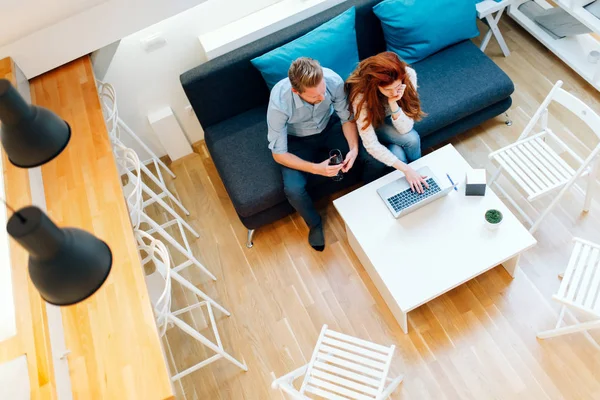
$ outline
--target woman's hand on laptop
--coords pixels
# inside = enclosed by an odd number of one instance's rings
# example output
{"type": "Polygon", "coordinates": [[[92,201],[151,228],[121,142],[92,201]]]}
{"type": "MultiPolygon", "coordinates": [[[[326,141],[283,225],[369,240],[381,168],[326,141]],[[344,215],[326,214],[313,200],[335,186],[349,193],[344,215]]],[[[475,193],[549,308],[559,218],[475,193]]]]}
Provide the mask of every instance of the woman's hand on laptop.
{"type": "Polygon", "coordinates": [[[413,192],[415,191],[419,193],[423,193],[424,191],[423,187],[428,188],[430,187],[426,181],[426,176],[421,175],[412,168],[410,166],[406,165],[404,172],[406,178],[413,192]]]}

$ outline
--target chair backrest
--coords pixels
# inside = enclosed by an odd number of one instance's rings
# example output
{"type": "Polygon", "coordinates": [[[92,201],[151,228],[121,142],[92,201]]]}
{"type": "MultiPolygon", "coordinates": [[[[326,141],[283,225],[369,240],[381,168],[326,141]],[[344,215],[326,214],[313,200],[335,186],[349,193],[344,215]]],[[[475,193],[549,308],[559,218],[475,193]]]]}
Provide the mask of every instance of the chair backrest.
{"type": "Polygon", "coordinates": [[[307,392],[326,398],[370,400],[379,399],[385,388],[388,374],[394,352],[396,346],[387,347],[330,330],[324,325],[306,372],[300,391],[303,396],[307,392]]]}
{"type": "Polygon", "coordinates": [[[600,116],[586,104],[581,100],[565,90],[559,87],[554,94],[552,101],[559,103],[575,115],[593,130],[597,137],[600,139],[600,116]]]}
{"type": "Polygon", "coordinates": [[[128,183],[123,186],[124,194],[127,204],[134,229],[138,229],[141,222],[141,214],[143,211],[143,203],[141,173],[141,163],[136,153],[131,149],[121,146],[116,145],[113,149],[118,168],[120,174],[126,174],[128,178],[128,183]]]}
{"type": "Polygon", "coordinates": [[[170,255],[165,245],[160,241],[143,231],[136,229],[134,233],[138,244],[138,250],[142,259],[142,266],[152,262],[156,269],[153,273],[146,276],[146,283],[151,301],[153,306],[160,335],[162,336],[166,333],[168,320],[167,317],[171,311],[171,281],[170,277],[171,269],[170,255]]]}
{"type": "Polygon", "coordinates": [[[568,92],[562,88],[563,81],[558,80],[550,91],[533,116],[519,138],[519,140],[528,136],[541,118],[542,120],[542,128],[546,130],[548,108],[551,103],[555,102],[561,105],[571,112],[592,129],[600,140],[600,116],[581,100],[568,92]]]}

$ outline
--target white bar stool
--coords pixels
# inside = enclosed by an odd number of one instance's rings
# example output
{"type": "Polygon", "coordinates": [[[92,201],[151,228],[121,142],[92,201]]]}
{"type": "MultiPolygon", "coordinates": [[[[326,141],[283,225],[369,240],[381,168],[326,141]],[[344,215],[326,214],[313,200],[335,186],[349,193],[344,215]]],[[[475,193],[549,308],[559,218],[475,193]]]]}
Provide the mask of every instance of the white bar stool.
{"type": "MultiPolygon", "coordinates": [[[[149,190],[144,188],[140,178],[140,163],[136,153],[130,149],[120,150],[116,159],[120,169],[126,172],[129,182],[124,185],[124,193],[134,229],[141,229],[141,225],[147,224],[150,229],[142,229],[149,234],[157,233],[178,251],[185,256],[187,260],[173,269],[177,274],[184,269],[194,265],[209,276],[213,280],[217,279],[205,266],[196,259],[192,252],[184,230],[184,226],[197,237],[200,237],[196,232],[163,201],[149,190]],[[175,218],[161,225],[147,215],[144,211],[145,206],[149,205],[148,201],[143,201],[142,193],[149,195],[153,201],[157,203],[171,214],[175,218]],[[168,233],[165,229],[174,225],[177,225],[183,241],[183,246],[168,233]]],[[[188,282],[183,284],[191,290],[196,287],[188,282]]]]}
{"type": "Polygon", "coordinates": [[[155,185],[159,187],[161,192],[159,195],[161,198],[168,197],[187,215],[191,214],[183,205],[176,196],[175,196],[168,190],[161,171],[161,166],[174,178],[176,177],[170,169],[144,144],[141,141],[133,131],[126,126],[118,116],[117,101],[116,93],[112,85],[98,81],[99,87],[99,94],[105,116],[105,120],[109,133],[113,149],[126,147],[121,140],[121,130],[126,132],[139,143],[143,145],[144,149],[151,155],[151,161],[154,165],[156,171],[156,175],[145,165],[141,162],[141,170],[155,185]]]}
{"type": "MultiPolygon", "coordinates": [[[[161,161],[159,157],[118,117],[118,112],[115,112],[113,116],[114,121],[122,127],[126,133],[151,155],[153,162],[161,166],[172,178],[176,178],[176,176],[165,163],[161,161]]],[[[103,105],[109,109],[116,111],[116,104],[117,100],[115,88],[110,84],[96,80],[102,100],[109,100],[108,104],[103,105]]],[[[159,171],[158,166],[156,171],[159,171]]]]}
{"type": "Polygon", "coordinates": [[[174,382],[223,357],[244,371],[248,370],[246,364],[239,361],[225,351],[216,325],[212,307],[217,305],[220,309],[224,309],[208,296],[204,295],[204,301],[195,303],[179,310],[172,311],[171,286],[171,281],[175,272],[171,269],[169,252],[163,243],[142,231],[136,229],[135,234],[143,266],[152,261],[157,269],[152,274],[145,276],[151,302],[153,304],[157,325],[162,338],[170,327],[175,326],[217,354],[182,371],[172,375],[171,380],[174,382]],[[204,306],[206,307],[216,343],[211,341],[179,317],[182,314],[204,306]]]}

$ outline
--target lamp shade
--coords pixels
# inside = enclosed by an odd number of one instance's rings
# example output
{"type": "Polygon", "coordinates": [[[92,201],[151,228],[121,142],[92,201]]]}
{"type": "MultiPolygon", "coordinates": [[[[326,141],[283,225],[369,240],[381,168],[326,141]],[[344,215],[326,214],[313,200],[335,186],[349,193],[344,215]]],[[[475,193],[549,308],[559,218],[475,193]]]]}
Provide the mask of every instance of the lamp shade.
{"type": "Polygon", "coordinates": [[[25,168],[31,168],[39,166],[51,160],[61,153],[68,143],[71,135],[71,129],[67,123],[50,110],[40,107],[29,105],[7,79],[0,79],[0,119],[2,123],[0,127],[0,138],[4,149],[11,163],[18,167],[25,168]]]}
{"type": "Polygon", "coordinates": [[[96,292],[106,280],[110,272],[112,264],[112,254],[107,244],[89,233],[75,228],[58,228],[41,209],[30,205],[13,214],[7,223],[7,231],[15,240],[29,252],[29,273],[31,280],[43,299],[49,303],[61,306],[71,305],[84,300],[96,292]]]}

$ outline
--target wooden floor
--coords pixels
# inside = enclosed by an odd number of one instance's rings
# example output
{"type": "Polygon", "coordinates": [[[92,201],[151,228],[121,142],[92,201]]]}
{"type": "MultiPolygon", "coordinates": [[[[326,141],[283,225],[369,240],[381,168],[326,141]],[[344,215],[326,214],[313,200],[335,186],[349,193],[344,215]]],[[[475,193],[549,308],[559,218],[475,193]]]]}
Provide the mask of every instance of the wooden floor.
{"type": "MultiPolygon", "coordinates": [[[[346,333],[387,345],[396,344],[397,352],[391,374],[405,374],[405,381],[393,395],[392,399],[600,399],[600,354],[581,334],[542,341],[536,340],[536,332],[554,327],[558,308],[550,299],[560,283],[556,275],[563,269],[571,251],[571,238],[576,235],[600,243],[600,196],[595,200],[589,215],[580,214],[584,196],[575,192],[567,195],[537,232],[538,245],[521,257],[521,270],[513,281],[502,267],[498,267],[409,313],[409,335],[403,333],[349,246],[344,234],[343,223],[328,198],[320,203],[325,220],[327,247],[323,253],[314,252],[307,244],[307,228],[297,214],[257,230],[254,249],[244,247],[246,231],[238,219],[213,163],[204,147],[198,155],[193,155],[173,166],[178,178],[168,183],[192,213],[188,219],[202,236],[193,243],[195,253],[218,277],[218,282],[211,282],[199,273],[190,273],[190,279],[231,311],[229,318],[217,313],[218,324],[226,347],[233,355],[248,362],[249,371],[244,373],[223,359],[186,377],[176,387],[179,399],[283,399],[282,394],[270,389],[272,379],[307,363],[322,324],[346,333]]],[[[556,79],[564,79],[566,89],[578,96],[600,113],[600,94],[510,20],[504,16],[501,28],[513,54],[504,59],[493,38],[486,52],[512,79],[516,86],[510,115],[514,122],[509,128],[499,116],[451,141],[472,166],[492,169],[486,157],[489,152],[515,140],[556,79]]],[[[210,355],[199,345],[176,329],[170,329],[164,341],[172,369],[180,371],[210,355]]],[[[558,109],[558,114],[550,123],[567,126],[579,139],[574,143],[582,153],[593,144],[592,137],[558,109]]],[[[175,288],[175,305],[181,307],[195,299],[179,288],[175,288]]],[[[201,330],[205,327],[204,316],[198,313],[187,318],[201,330]]]]}

